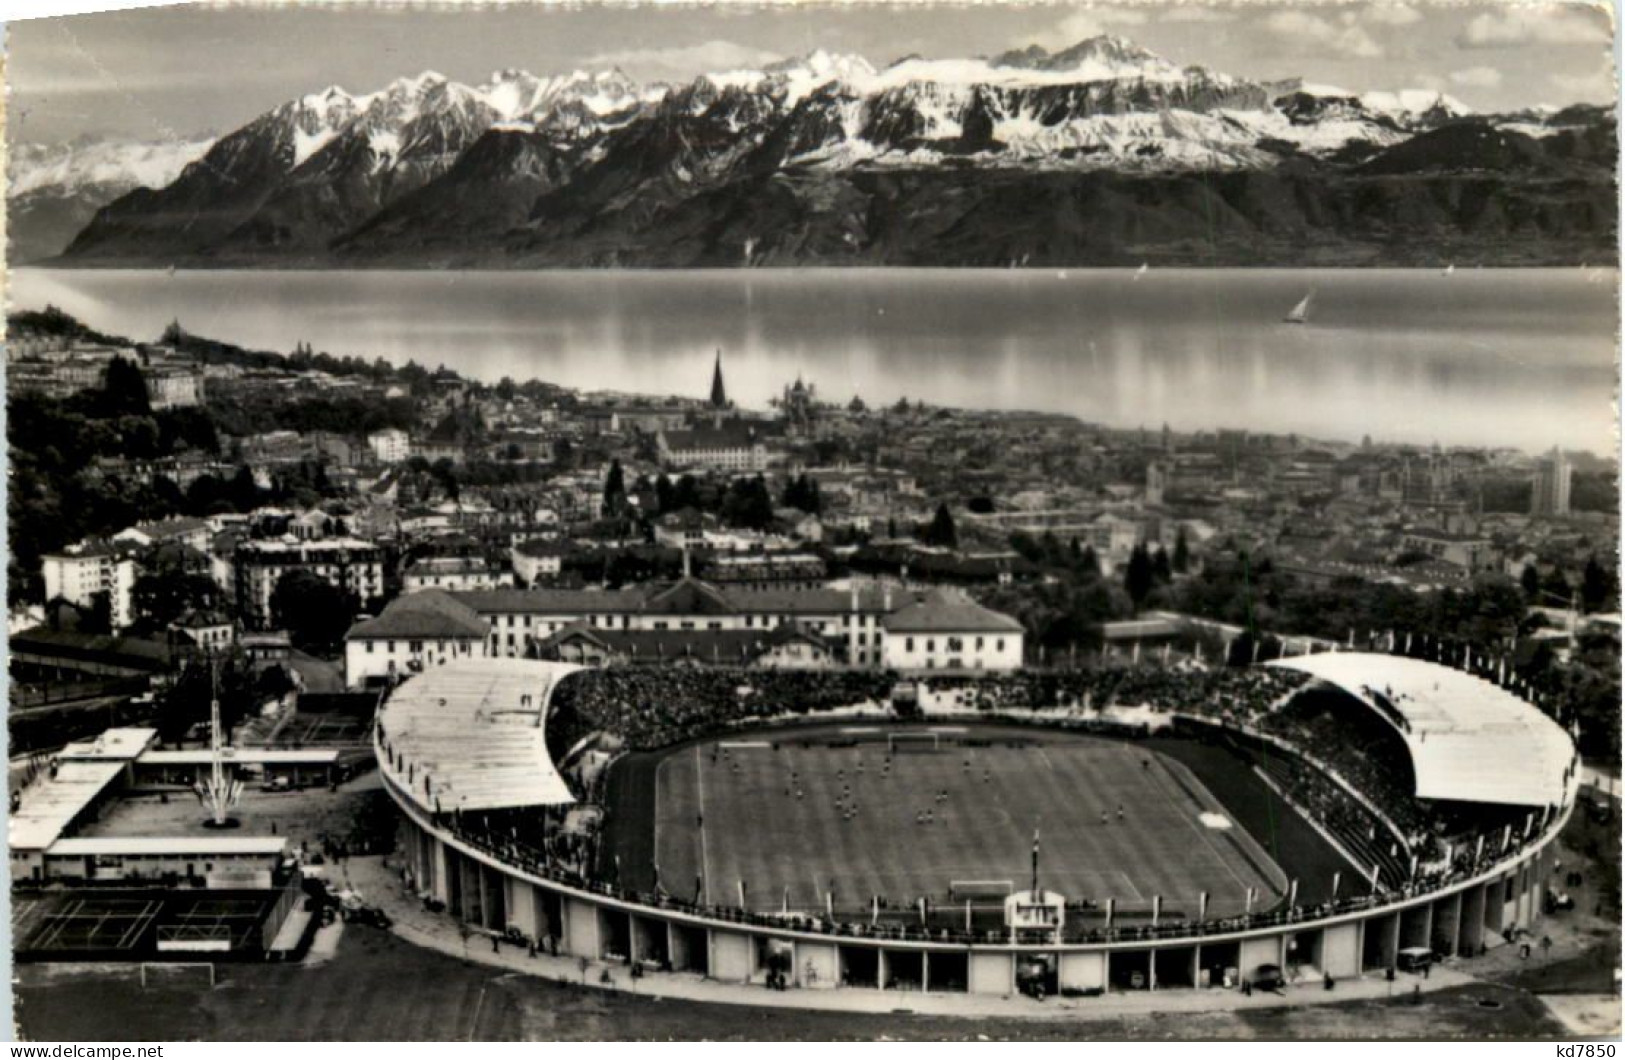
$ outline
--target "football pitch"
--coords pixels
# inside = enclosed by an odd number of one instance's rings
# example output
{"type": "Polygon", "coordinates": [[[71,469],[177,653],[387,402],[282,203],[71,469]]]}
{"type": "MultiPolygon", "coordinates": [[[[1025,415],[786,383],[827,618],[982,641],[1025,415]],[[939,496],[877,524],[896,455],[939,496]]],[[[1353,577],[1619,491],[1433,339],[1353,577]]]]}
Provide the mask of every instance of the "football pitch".
{"type": "Polygon", "coordinates": [[[866,910],[874,896],[903,909],[925,896],[935,905],[954,903],[953,883],[984,882],[986,891],[1024,889],[1030,884],[1034,833],[1040,838],[1040,886],[1073,900],[1114,901],[1124,915],[1145,914],[1158,894],[1167,915],[1197,916],[1200,892],[1208,892],[1210,918],[1242,912],[1248,887],[1257,889],[1257,908],[1268,908],[1285,889],[1284,874],[1184,766],[1141,745],[1066,735],[1040,738],[1004,735],[963,743],[945,735],[940,750],[889,750],[884,731],[852,731],[776,738],[719,740],[680,749],[658,764],[655,852],[665,888],[689,898],[702,878],[709,903],[738,906],[741,881],[750,909],[821,912],[831,894],[837,911],[866,910]]]}

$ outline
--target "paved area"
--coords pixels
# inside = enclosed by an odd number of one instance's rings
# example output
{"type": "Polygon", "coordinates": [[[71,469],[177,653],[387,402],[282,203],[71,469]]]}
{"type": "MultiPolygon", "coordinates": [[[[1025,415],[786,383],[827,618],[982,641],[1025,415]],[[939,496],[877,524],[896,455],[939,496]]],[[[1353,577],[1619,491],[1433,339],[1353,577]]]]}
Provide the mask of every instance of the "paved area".
{"type": "Polygon", "coordinates": [[[1621,997],[1617,994],[1547,995],[1540,997],[1547,1009],[1570,1033],[1581,1038],[1619,1038],[1621,1031],[1621,997]]]}
{"type": "Polygon", "coordinates": [[[908,1013],[959,1017],[1075,1019],[1086,1016],[1120,1016],[1260,1010],[1362,1000],[1378,1000],[1442,991],[1474,984],[1474,978],[1453,967],[1438,967],[1427,980],[1407,975],[1392,984],[1379,977],[1340,981],[1334,991],[1325,991],[1319,982],[1290,987],[1280,994],[1257,993],[1248,998],[1235,991],[1185,989],[1115,993],[1099,998],[1034,1000],[1023,995],[1006,996],[926,993],[856,989],[767,991],[763,986],[720,982],[692,974],[653,973],[634,981],[623,964],[581,960],[570,957],[528,956],[525,950],[478,934],[464,935],[449,915],[429,913],[404,886],[395,870],[382,858],[352,858],[341,868],[347,882],[370,902],[382,906],[394,921],[394,932],[407,942],[494,968],[527,975],[653,997],[722,1004],[867,1013],[908,1013]]]}

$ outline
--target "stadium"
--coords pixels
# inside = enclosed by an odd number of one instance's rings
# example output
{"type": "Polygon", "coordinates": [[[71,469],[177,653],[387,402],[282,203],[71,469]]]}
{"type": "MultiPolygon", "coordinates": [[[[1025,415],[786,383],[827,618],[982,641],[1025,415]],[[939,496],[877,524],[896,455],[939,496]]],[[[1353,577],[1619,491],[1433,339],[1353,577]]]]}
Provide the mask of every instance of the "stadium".
{"type": "Polygon", "coordinates": [[[687,975],[785,989],[824,990],[830,1008],[852,989],[1085,996],[1131,990],[1256,990],[1423,969],[1434,959],[1470,959],[1523,935],[1545,912],[1554,838],[1573,809],[1579,764],[1570,732],[1523,697],[1497,662],[1433,646],[1428,660],[1394,652],[1324,652],[1243,668],[1116,668],[899,679],[866,671],[772,672],[705,668],[581,668],[565,663],[507,659],[455,660],[408,679],[387,696],[374,733],[382,777],[403,818],[404,880],[432,909],[545,951],[631,965],[639,975],[687,975]]]}

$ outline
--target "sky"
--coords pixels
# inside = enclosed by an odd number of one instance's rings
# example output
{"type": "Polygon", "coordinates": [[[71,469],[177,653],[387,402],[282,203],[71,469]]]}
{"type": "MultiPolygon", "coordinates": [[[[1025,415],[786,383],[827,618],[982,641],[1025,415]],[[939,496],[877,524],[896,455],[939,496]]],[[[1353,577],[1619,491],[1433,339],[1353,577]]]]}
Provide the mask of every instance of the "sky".
{"type": "Polygon", "coordinates": [[[17,142],[49,143],[84,135],[162,139],[224,133],[289,99],[335,84],[359,93],[428,69],[474,84],[499,68],[522,68],[539,75],[615,65],[641,80],[685,80],[705,71],[755,65],[817,49],[861,54],[879,67],[912,53],[931,58],[986,55],[1034,43],[1057,49],[1104,31],[1126,36],[1171,60],[1253,79],[1303,78],[1356,91],[1418,88],[1446,92],[1481,111],[1614,100],[1611,21],[1606,8],[1579,4],[1512,5],[1495,3],[1262,3],[998,4],[682,5],[383,10],[372,6],[165,8],[13,21],[8,26],[11,134],[17,142]]]}

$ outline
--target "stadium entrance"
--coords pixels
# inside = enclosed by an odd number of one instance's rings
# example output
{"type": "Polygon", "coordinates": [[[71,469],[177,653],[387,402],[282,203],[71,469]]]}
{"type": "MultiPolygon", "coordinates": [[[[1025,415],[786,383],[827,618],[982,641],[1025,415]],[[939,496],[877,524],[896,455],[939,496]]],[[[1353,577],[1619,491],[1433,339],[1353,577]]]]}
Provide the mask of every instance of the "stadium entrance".
{"type": "Polygon", "coordinates": [[[1240,944],[1235,942],[1203,944],[1200,948],[1197,986],[1205,988],[1236,988],[1239,984],[1240,944]]]}
{"type": "Polygon", "coordinates": [[[1039,998],[1055,996],[1059,991],[1058,972],[1059,961],[1057,955],[1051,953],[1035,954],[1023,953],[1017,962],[1015,974],[1017,990],[1026,995],[1039,998]]]}

